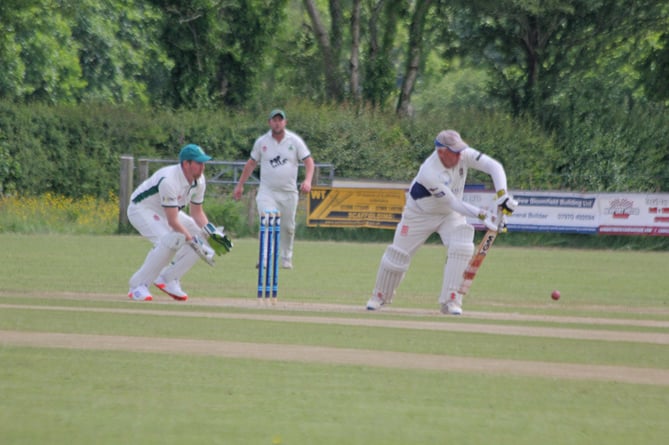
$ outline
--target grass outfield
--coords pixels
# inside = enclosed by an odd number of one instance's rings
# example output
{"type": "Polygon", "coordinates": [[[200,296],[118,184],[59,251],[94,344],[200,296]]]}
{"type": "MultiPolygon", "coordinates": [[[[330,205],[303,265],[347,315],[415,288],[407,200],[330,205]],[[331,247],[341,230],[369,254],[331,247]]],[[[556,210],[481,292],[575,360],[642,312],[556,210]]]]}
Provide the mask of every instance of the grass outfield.
{"type": "Polygon", "coordinates": [[[496,247],[491,250],[464,303],[464,317],[440,316],[437,301],[444,261],[444,248],[431,244],[418,252],[392,306],[373,314],[364,310],[385,244],[296,242],[295,270],[280,272],[280,302],[274,307],[259,306],[255,297],[257,241],[239,239],[232,253],[219,259],[215,269],[199,262],[181,282],[192,298],[180,304],[154,291],[155,302],[138,303],[127,300],[127,280],[144,259],[150,245],[138,236],[0,235],[0,443],[5,444],[405,444],[595,444],[664,443],[669,434],[669,289],[666,285],[667,253],[496,247]],[[562,291],[560,302],[549,299],[553,288],[562,291]]]}

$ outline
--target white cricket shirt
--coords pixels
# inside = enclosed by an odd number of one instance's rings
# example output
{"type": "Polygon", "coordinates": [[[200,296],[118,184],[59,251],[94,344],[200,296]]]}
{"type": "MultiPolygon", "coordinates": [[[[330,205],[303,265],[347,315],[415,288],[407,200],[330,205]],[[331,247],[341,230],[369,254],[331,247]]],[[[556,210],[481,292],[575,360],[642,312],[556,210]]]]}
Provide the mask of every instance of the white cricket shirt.
{"type": "Polygon", "coordinates": [[[135,204],[146,206],[157,212],[162,212],[162,207],[177,207],[181,209],[190,203],[200,204],[203,203],[206,186],[205,176],[203,175],[191,184],[187,180],[181,168],[180,164],[160,168],[155,173],[136,188],[131,197],[131,201],[135,204]]]}
{"type": "Polygon", "coordinates": [[[310,151],[300,136],[286,129],[285,134],[281,142],[276,142],[270,130],[255,141],[250,157],[260,166],[260,189],[267,188],[273,191],[297,192],[297,179],[299,162],[311,156],[310,151]]]}
{"type": "Polygon", "coordinates": [[[479,208],[462,201],[468,169],[472,168],[486,173],[490,175],[496,190],[506,189],[507,183],[505,171],[499,162],[473,148],[469,147],[462,151],[459,162],[452,168],[446,168],[439,158],[436,150],[424,161],[412,183],[412,189],[416,182],[426,189],[424,195],[417,199],[413,199],[417,207],[425,213],[438,214],[443,214],[455,211],[464,215],[473,217],[477,216],[479,208]]]}

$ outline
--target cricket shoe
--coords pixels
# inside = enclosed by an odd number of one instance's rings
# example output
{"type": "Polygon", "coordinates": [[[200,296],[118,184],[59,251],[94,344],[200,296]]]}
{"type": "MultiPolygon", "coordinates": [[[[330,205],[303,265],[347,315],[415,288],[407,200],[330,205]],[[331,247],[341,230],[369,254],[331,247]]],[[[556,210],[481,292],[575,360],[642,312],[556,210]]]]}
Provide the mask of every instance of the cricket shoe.
{"type": "Polygon", "coordinates": [[[379,310],[385,303],[383,299],[377,296],[372,296],[368,301],[366,305],[366,309],[371,311],[375,310],[379,310]]]}
{"type": "Polygon", "coordinates": [[[131,299],[135,301],[152,301],[152,297],[147,287],[148,286],[141,285],[131,289],[130,290],[127,296],[131,299]]]}
{"type": "Polygon", "coordinates": [[[441,303],[441,311],[443,314],[456,315],[462,315],[463,311],[462,310],[462,295],[458,294],[459,293],[452,292],[449,297],[449,301],[441,303]]]}
{"type": "Polygon", "coordinates": [[[188,295],[181,289],[179,280],[175,280],[167,281],[162,278],[162,276],[160,276],[155,280],[154,285],[159,289],[174,299],[178,301],[185,301],[188,299],[188,295]]]}
{"type": "Polygon", "coordinates": [[[281,266],[284,269],[293,269],[293,265],[291,260],[289,259],[282,259],[281,266]]]}

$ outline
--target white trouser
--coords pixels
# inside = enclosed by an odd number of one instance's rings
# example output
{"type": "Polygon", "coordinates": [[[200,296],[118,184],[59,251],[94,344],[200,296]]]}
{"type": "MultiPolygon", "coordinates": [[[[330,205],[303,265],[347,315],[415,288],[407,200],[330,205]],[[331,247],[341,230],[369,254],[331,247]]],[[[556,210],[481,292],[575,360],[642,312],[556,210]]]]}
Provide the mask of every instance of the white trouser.
{"type": "Polygon", "coordinates": [[[279,211],[281,215],[280,244],[280,256],[284,259],[291,260],[293,256],[293,248],[296,222],[295,219],[299,196],[297,190],[289,192],[283,191],[273,191],[260,186],[256,199],[258,214],[262,214],[264,210],[270,210],[274,209],[279,211]]]}
{"type": "MultiPolygon", "coordinates": [[[[448,255],[444,270],[442,290],[439,300],[445,300],[447,294],[457,289],[461,281],[462,274],[473,252],[474,228],[468,225],[464,216],[455,212],[447,214],[435,214],[425,213],[411,202],[412,198],[407,197],[408,202],[404,209],[401,220],[398,225],[395,232],[392,246],[407,254],[410,262],[416,252],[427,240],[430,235],[437,233],[440,237],[444,246],[448,249],[448,255]]],[[[392,293],[388,294],[392,297],[392,293]]]]}
{"type": "MultiPolygon", "coordinates": [[[[413,198],[407,197],[407,204],[404,209],[401,220],[398,225],[394,234],[393,245],[408,253],[410,257],[424,244],[430,235],[437,233],[440,237],[444,246],[448,247],[451,241],[452,234],[456,227],[467,224],[465,216],[456,212],[452,212],[448,214],[434,214],[424,213],[410,202],[413,198]]],[[[473,243],[473,233],[470,242],[473,243]]]]}
{"type": "MultiPolygon", "coordinates": [[[[140,285],[150,286],[160,274],[167,281],[180,279],[199,259],[196,253],[188,244],[184,244],[176,250],[171,250],[165,246],[164,239],[173,232],[167,221],[164,212],[158,212],[145,206],[130,203],[127,213],[129,221],[138,232],[152,243],[154,247],[147,256],[144,263],[130,280],[130,288],[140,285]]],[[[200,230],[192,217],[180,211],[178,217],[181,224],[193,235],[200,235],[200,230]]]]}

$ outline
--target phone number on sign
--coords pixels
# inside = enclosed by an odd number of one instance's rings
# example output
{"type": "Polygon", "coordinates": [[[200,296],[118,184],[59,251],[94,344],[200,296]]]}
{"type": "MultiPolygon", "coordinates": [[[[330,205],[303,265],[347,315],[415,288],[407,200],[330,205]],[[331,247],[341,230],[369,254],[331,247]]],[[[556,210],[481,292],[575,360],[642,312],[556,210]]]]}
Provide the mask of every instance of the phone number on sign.
{"type": "Polygon", "coordinates": [[[557,216],[558,220],[571,221],[575,220],[580,221],[594,221],[596,216],[592,215],[584,215],[580,214],[576,215],[572,214],[558,214],[557,216]]]}

